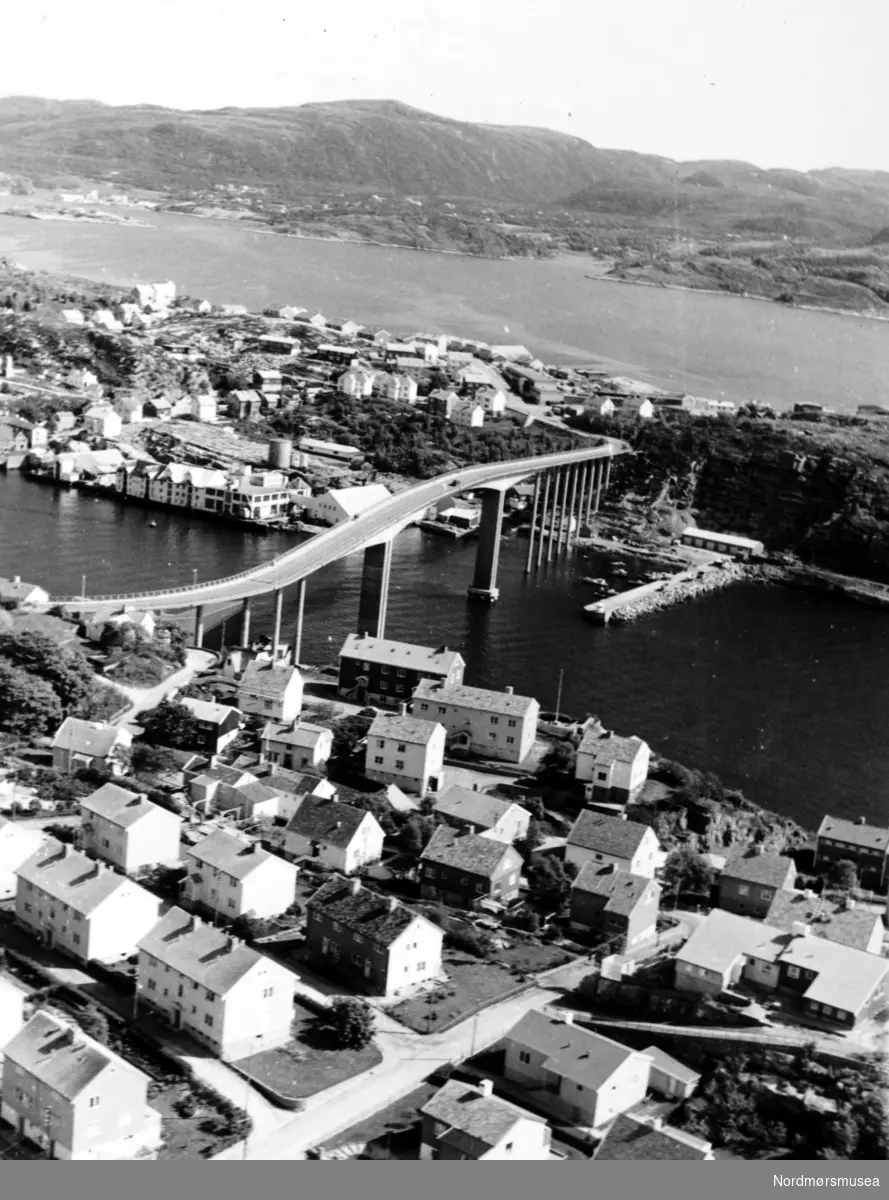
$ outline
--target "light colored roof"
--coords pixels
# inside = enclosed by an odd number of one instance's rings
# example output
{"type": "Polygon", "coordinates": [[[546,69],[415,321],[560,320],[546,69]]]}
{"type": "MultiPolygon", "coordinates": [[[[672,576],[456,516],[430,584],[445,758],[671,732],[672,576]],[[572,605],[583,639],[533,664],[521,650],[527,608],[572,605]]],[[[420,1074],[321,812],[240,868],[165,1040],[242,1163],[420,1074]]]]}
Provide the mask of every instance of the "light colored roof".
{"type": "Polygon", "coordinates": [[[16,579],[0,578],[0,599],[25,601],[36,591],[46,594],[45,590],[35,584],[16,579]]]}
{"type": "Polygon", "coordinates": [[[628,916],[633,912],[650,886],[658,887],[651,879],[621,871],[604,869],[598,864],[589,860],[584,865],[572,884],[572,890],[601,897],[603,902],[600,911],[628,916]]]}
{"type": "Polygon", "coordinates": [[[331,736],[331,731],[322,726],[300,721],[290,725],[269,721],[264,728],[261,735],[262,742],[271,741],[296,747],[310,749],[315,747],[319,740],[326,734],[331,736]]]}
{"type": "Polygon", "coordinates": [[[642,1052],[652,1060],[652,1065],[663,1072],[687,1083],[693,1083],[701,1078],[701,1073],[687,1066],[667,1053],[657,1046],[651,1046],[642,1052]]]}
{"type": "Polygon", "coordinates": [[[780,888],[790,879],[795,878],[795,865],[792,859],[785,856],[764,853],[738,857],[727,863],[722,873],[722,880],[726,878],[759,885],[780,888]]]}
{"type": "Polygon", "coordinates": [[[785,935],[783,930],[714,908],[703,920],[676,956],[677,960],[721,974],[725,973],[742,954],[774,961],[780,951],[785,935]]]}
{"type": "Polygon", "coordinates": [[[46,1010],[38,1010],[5,1048],[3,1053],[10,1061],[38,1079],[43,1085],[68,1101],[74,1101],[91,1085],[105,1069],[111,1066],[148,1085],[148,1076],[72,1024],[62,1021],[46,1010]]]}
{"type": "Polygon", "coordinates": [[[825,815],[818,830],[818,837],[834,839],[862,849],[876,850],[889,854],[889,829],[825,815]]]}
{"type": "Polygon", "coordinates": [[[143,892],[147,896],[151,895],[129,879],[116,873],[104,864],[93,860],[51,838],[15,872],[20,879],[30,883],[84,916],[89,915],[112,896],[116,896],[119,902],[135,892],[143,892]]]}
{"type": "Polygon", "coordinates": [[[626,1046],[541,1011],[531,1010],[506,1034],[509,1040],[545,1055],[546,1059],[542,1065],[544,1070],[595,1091],[604,1086],[619,1067],[633,1057],[635,1052],[626,1046]]]}
{"type": "Polygon", "coordinates": [[[112,783],[106,783],[96,791],[80,800],[81,807],[89,812],[94,813],[126,830],[148,815],[159,812],[178,822],[178,818],[172,813],[149,801],[146,795],[134,793],[112,783]]]}
{"type": "Polygon", "coordinates": [[[220,725],[230,714],[234,713],[240,717],[240,711],[232,706],[224,705],[215,702],[189,698],[182,698],[181,703],[189,709],[198,720],[220,725]]]}
{"type": "MultiPolygon", "coordinates": [[[[428,700],[468,708],[473,710],[511,717],[523,717],[539,709],[537,701],[533,698],[512,693],[463,685],[446,685],[436,680],[421,680],[413,693],[414,700],[428,700]]],[[[463,510],[471,512],[475,510],[463,510]]]]}
{"type": "Polygon", "coordinates": [[[252,971],[264,959],[261,954],[220,930],[174,907],[158,923],[139,943],[139,950],[170,966],[211,991],[224,995],[252,971]]]}
{"type": "Polygon", "coordinates": [[[602,853],[629,860],[638,850],[645,836],[651,831],[649,826],[585,808],[578,816],[567,838],[567,845],[602,853]]]}
{"type": "Polygon", "coordinates": [[[812,934],[862,950],[867,950],[873,937],[875,927],[883,931],[883,920],[879,914],[862,907],[846,909],[822,897],[814,897],[803,891],[778,890],[775,894],[765,919],[772,926],[790,931],[795,923],[811,925],[812,934]]]}
{"type": "Polygon", "coordinates": [[[705,530],[689,525],[683,532],[683,537],[688,536],[702,537],[708,540],[716,541],[741,548],[758,549],[762,543],[755,540],[736,535],[705,530]]]}
{"type": "Polygon", "coordinates": [[[0,816],[0,865],[13,870],[34,854],[48,837],[41,829],[27,826],[0,816]]]}
{"type": "Polygon", "coordinates": [[[436,797],[435,812],[445,816],[451,816],[486,829],[492,829],[508,811],[514,807],[521,808],[515,802],[481,792],[454,785],[447,788],[436,797]]]}
{"type": "Polygon", "coordinates": [[[211,834],[189,849],[189,856],[207,865],[240,879],[244,879],[266,863],[272,856],[262,848],[257,841],[235,835],[224,830],[220,830],[211,834]]]}
{"type": "Polygon", "coordinates": [[[861,1011],[880,983],[889,973],[889,960],[821,937],[807,936],[796,936],[791,938],[780,954],[780,961],[784,964],[816,972],[816,977],[804,993],[806,999],[855,1014],[861,1011]]]}
{"type": "Polygon", "coordinates": [[[332,451],[337,452],[348,452],[358,457],[362,452],[357,448],[346,444],[329,442],[308,437],[304,437],[300,439],[299,448],[310,452],[313,450],[323,453],[332,451]]]}
{"type": "Polygon", "coordinates": [[[499,868],[506,857],[519,869],[523,861],[518,853],[512,846],[481,835],[458,832],[440,824],[420,856],[422,861],[445,865],[482,878],[490,878],[499,868]]]}
{"type": "Polygon", "coordinates": [[[594,726],[590,726],[586,730],[578,747],[578,753],[594,755],[597,762],[605,764],[616,762],[633,763],[646,744],[643,740],[635,736],[622,737],[610,732],[603,733],[594,726]]]}
{"type": "Polygon", "coordinates": [[[416,745],[429,745],[440,729],[444,734],[444,727],[437,722],[406,716],[380,713],[374,719],[368,732],[368,740],[372,738],[383,738],[416,745]]]}
{"type": "Polygon", "coordinates": [[[339,503],[349,517],[365,511],[371,507],[389,498],[391,492],[382,484],[369,484],[371,485],[334,489],[330,489],[327,494],[332,499],[339,503]]]}
{"type": "Polygon", "coordinates": [[[129,744],[132,736],[114,726],[100,722],[91,722],[72,717],[67,717],[57,731],[53,740],[53,747],[100,758],[106,757],[119,742],[129,744]]]}
{"type": "Polygon", "coordinates": [[[246,667],[238,684],[238,691],[268,699],[280,699],[284,697],[290,684],[295,679],[300,680],[299,672],[295,667],[288,665],[284,666],[267,662],[253,661],[246,667]]]}
{"type": "Polygon", "coordinates": [[[480,1142],[488,1148],[497,1145],[518,1122],[527,1120],[545,1124],[544,1119],[534,1115],[514,1104],[493,1095],[485,1095],[477,1085],[451,1079],[421,1107],[421,1113],[448,1126],[438,1139],[463,1147],[468,1151],[472,1149],[466,1139],[480,1142]]]}
{"type": "Polygon", "coordinates": [[[447,675],[455,665],[464,665],[464,660],[460,654],[445,647],[433,649],[422,646],[378,638],[360,634],[349,634],[346,639],[340,652],[340,657],[349,657],[435,675],[447,675]]]}

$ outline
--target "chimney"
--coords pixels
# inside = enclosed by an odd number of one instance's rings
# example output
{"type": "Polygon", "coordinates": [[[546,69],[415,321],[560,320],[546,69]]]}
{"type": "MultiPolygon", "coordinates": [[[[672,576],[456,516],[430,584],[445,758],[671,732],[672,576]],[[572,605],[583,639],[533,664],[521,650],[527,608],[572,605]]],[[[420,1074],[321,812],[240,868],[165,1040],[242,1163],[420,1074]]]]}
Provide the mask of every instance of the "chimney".
{"type": "Polygon", "coordinates": [[[360,878],[355,878],[350,881],[350,893],[354,896],[360,892],[362,886],[360,878]]]}
{"type": "Polygon", "coordinates": [[[566,1010],[561,1013],[561,1018],[563,1022],[567,1025],[574,1025],[574,1015],[573,1011],[566,1010]]]}
{"type": "Polygon", "coordinates": [[[472,785],[472,791],[475,792],[479,792],[480,788],[479,787],[479,783],[475,782],[472,785]]]}
{"type": "Polygon", "coordinates": [[[407,706],[406,702],[400,702],[398,706],[398,714],[401,716],[407,716],[407,706]]]}
{"type": "Polygon", "coordinates": [[[21,582],[21,576],[19,575],[14,575],[12,581],[15,584],[20,584],[21,582]]]}
{"type": "Polygon", "coordinates": [[[388,896],[387,901],[388,913],[394,913],[399,907],[399,900],[394,896],[388,896]]]}
{"type": "Polygon", "coordinates": [[[489,1079],[483,1079],[478,1082],[478,1089],[481,1096],[486,1097],[491,1097],[493,1093],[493,1082],[489,1079]]]}
{"type": "Polygon", "coordinates": [[[337,821],[336,824],[336,828],[341,830],[342,826],[342,821],[337,821]]]}
{"type": "Polygon", "coordinates": [[[655,1116],[651,1122],[651,1128],[656,1131],[660,1131],[663,1126],[663,1118],[660,1116],[655,1116]]]}
{"type": "Polygon", "coordinates": [[[858,817],[856,822],[859,826],[863,826],[867,824],[866,818],[862,816],[858,817]]]}
{"type": "Polygon", "coordinates": [[[806,923],[798,921],[794,921],[792,924],[792,935],[796,937],[806,937],[810,935],[810,926],[806,923]]]}
{"type": "Polygon", "coordinates": [[[755,844],[751,849],[751,857],[757,857],[763,855],[764,851],[762,844],[755,844]]]}
{"type": "Polygon", "coordinates": [[[510,695],[514,695],[514,687],[511,685],[509,685],[504,688],[506,694],[510,695]]]}

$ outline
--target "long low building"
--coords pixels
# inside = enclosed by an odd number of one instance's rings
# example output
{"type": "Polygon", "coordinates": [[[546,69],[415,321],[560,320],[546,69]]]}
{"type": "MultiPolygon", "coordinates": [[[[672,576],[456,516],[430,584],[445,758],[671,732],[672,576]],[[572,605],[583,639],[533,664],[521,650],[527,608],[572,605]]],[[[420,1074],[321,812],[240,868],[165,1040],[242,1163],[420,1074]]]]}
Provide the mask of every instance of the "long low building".
{"type": "Polygon", "coordinates": [[[534,698],[516,695],[510,687],[503,692],[457,684],[446,684],[438,680],[422,680],[414,691],[412,708],[417,717],[440,722],[447,730],[449,750],[461,749],[485,758],[515,763],[521,763],[532,750],[536,738],[540,704],[534,698]]]}
{"type": "Polygon", "coordinates": [[[682,543],[689,546],[731,556],[743,560],[756,556],[761,556],[764,552],[763,542],[736,535],[705,530],[690,526],[683,531],[681,538],[682,543]]]}

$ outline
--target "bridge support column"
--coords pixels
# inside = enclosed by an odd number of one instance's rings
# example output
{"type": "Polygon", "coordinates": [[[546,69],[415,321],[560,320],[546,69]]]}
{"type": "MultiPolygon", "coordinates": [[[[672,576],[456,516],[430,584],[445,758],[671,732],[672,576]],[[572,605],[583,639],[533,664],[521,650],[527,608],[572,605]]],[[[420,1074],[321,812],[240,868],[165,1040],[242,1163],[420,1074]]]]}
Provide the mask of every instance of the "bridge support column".
{"type": "Polygon", "coordinates": [[[529,536],[529,546],[525,569],[526,574],[530,573],[533,564],[534,552],[535,528],[538,516],[538,509],[541,490],[541,479],[539,473],[535,479],[535,488],[533,500],[531,522],[529,536]]]}
{"type": "Polygon", "coordinates": [[[245,647],[249,646],[250,642],[251,606],[251,598],[245,597],[242,603],[241,643],[241,645],[245,647]]]}
{"type": "Polygon", "coordinates": [[[473,581],[468,591],[469,598],[486,601],[492,603],[499,598],[499,590],[496,584],[505,499],[504,491],[497,489],[486,489],[483,493],[481,522],[473,581]]]}
{"type": "Polygon", "coordinates": [[[383,543],[368,547],[365,551],[358,617],[358,632],[368,634],[373,637],[381,638],[385,636],[389,586],[393,553],[393,538],[383,543]]]}
{"type": "Polygon", "coordinates": [[[594,499],[596,491],[598,479],[599,466],[598,459],[591,464],[591,468],[589,484],[586,500],[586,511],[585,522],[588,528],[592,528],[591,524],[594,499]]]}
{"type": "Polygon", "coordinates": [[[552,507],[550,511],[546,556],[548,561],[552,559],[552,551],[555,533],[557,514],[559,506],[560,490],[562,490],[563,476],[561,470],[557,469],[555,473],[552,507]]]}
{"type": "Polygon", "coordinates": [[[195,610],[194,641],[194,645],[198,648],[203,647],[204,629],[204,610],[203,606],[197,606],[195,610]]]}
{"type": "Polygon", "coordinates": [[[583,468],[583,476],[579,501],[578,514],[578,526],[577,537],[583,536],[582,530],[588,523],[587,515],[589,507],[589,498],[591,489],[592,469],[592,462],[587,462],[583,468]]]}
{"type": "Polygon", "coordinates": [[[602,461],[597,461],[596,484],[594,503],[594,512],[598,514],[604,474],[602,461]]]}
{"type": "Polygon", "coordinates": [[[576,517],[575,511],[577,502],[577,496],[579,477],[582,471],[582,466],[577,466],[572,468],[571,474],[572,478],[570,503],[568,509],[568,520],[566,542],[566,548],[576,542],[578,530],[579,522],[576,517]],[[572,531],[572,521],[576,523],[572,531]]]}
{"type": "Polygon", "coordinates": [[[547,471],[544,481],[544,490],[543,501],[540,514],[540,526],[538,534],[537,559],[537,566],[539,567],[542,561],[544,548],[544,532],[546,525],[546,517],[549,500],[551,484],[551,474],[547,471]]]}
{"type": "Polygon", "coordinates": [[[283,603],[283,589],[275,589],[274,596],[275,606],[274,611],[272,641],[272,663],[277,662],[280,640],[283,603]]]}
{"type": "Polygon", "coordinates": [[[561,506],[559,514],[559,521],[556,539],[556,550],[557,554],[561,551],[563,542],[566,538],[567,523],[569,512],[569,495],[572,473],[572,469],[569,468],[564,471],[564,482],[561,506]]]}
{"type": "Polygon", "coordinates": [[[293,665],[298,668],[301,656],[306,588],[306,579],[301,579],[297,585],[297,617],[294,631],[292,651],[293,665]]]}

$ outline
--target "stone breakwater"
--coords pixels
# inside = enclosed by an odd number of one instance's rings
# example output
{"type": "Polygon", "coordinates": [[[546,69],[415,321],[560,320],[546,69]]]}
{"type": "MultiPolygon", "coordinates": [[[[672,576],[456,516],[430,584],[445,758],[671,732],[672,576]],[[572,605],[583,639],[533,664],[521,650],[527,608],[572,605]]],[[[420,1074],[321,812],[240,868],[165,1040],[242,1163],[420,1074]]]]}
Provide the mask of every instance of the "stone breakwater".
{"type": "MultiPolygon", "coordinates": [[[[748,568],[744,564],[726,561],[697,568],[692,571],[684,572],[672,579],[645,589],[637,589],[642,593],[635,599],[632,592],[627,594],[627,601],[622,604],[620,596],[613,598],[614,606],[608,614],[606,620],[626,622],[638,619],[666,608],[698,599],[702,596],[749,578],[748,568]]],[[[596,620],[596,613],[589,610],[596,606],[589,606],[588,615],[596,620]]]]}

